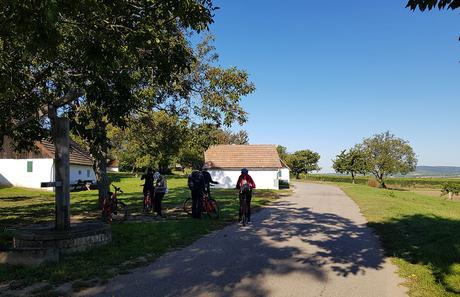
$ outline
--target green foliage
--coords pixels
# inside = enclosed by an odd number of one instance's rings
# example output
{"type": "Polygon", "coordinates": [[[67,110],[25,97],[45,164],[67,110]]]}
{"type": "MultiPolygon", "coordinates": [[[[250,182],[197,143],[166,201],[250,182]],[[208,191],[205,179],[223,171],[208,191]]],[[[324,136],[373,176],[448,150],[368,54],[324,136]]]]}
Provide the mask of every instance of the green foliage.
{"type": "Polygon", "coordinates": [[[337,155],[335,160],[333,160],[333,166],[334,170],[338,173],[345,174],[351,174],[352,178],[352,182],[355,183],[355,174],[366,174],[368,168],[367,163],[366,156],[361,147],[357,145],[353,148],[349,149],[348,152],[344,150],[338,155],[337,155]]]}
{"type": "MultiPolygon", "coordinates": [[[[418,178],[396,177],[388,177],[386,180],[386,184],[389,186],[394,187],[411,188],[415,187],[426,188],[432,188],[441,189],[444,183],[448,182],[451,183],[458,184],[460,183],[460,179],[432,178],[418,178]]],[[[302,178],[308,180],[312,181],[331,182],[338,182],[351,183],[352,181],[351,176],[324,175],[322,174],[311,174],[307,175],[302,175],[302,178]]],[[[359,184],[366,185],[371,178],[372,177],[366,176],[356,176],[355,179],[356,183],[359,184]]]]}
{"type": "Polygon", "coordinates": [[[178,116],[169,114],[163,111],[157,112],[146,112],[130,117],[127,128],[123,130],[114,128],[115,131],[111,135],[116,154],[121,162],[121,168],[146,168],[148,167],[157,168],[163,173],[167,173],[171,163],[177,156],[183,140],[187,131],[187,124],[185,120],[181,120],[178,116]]]}
{"type": "Polygon", "coordinates": [[[0,74],[0,130],[0,134],[12,136],[17,140],[27,141],[40,140],[41,134],[33,135],[38,131],[46,131],[46,126],[34,116],[43,105],[57,102],[72,93],[79,102],[70,106],[71,118],[88,142],[93,142],[100,132],[89,133],[92,127],[98,127],[100,122],[123,125],[126,115],[141,104],[140,99],[146,99],[142,90],[145,86],[162,85],[170,82],[174,73],[185,71],[193,60],[193,54],[184,34],[184,30],[199,31],[207,28],[212,21],[213,6],[211,0],[173,1],[153,1],[147,2],[139,0],[102,2],[94,1],[56,1],[22,2],[4,0],[0,17],[0,60],[2,67],[0,74]],[[30,118],[28,124],[11,129],[12,123],[30,118]]]}
{"type": "Polygon", "coordinates": [[[287,163],[293,173],[294,173],[298,179],[302,173],[307,174],[312,171],[317,171],[321,168],[317,165],[320,158],[319,154],[310,150],[301,150],[287,156],[287,163]]]}
{"type": "Polygon", "coordinates": [[[437,7],[437,8],[442,9],[446,8],[454,10],[460,7],[460,0],[409,0],[406,6],[412,10],[414,10],[418,8],[422,11],[425,11],[426,9],[430,10],[437,7]]]}
{"type": "Polygon", "coordinates": [[[400,174],[406,174],[416,169],[417,160],[414,151],[407,141],[400,138],[397,138],[389,132],[383,132],[385,133],[378,134],[364,140],[362,144],[362,152],[366,155],[367,171],[372,173],[380,183],[382,187],[386,188],[384,179],[389,175],[400,174]]]}
{"type": "Polygon", "coordinates": [[[278,145],[277,147],[277,151],[279,156],[282,161],[287,162],[287,159],[289,154],[287,152],[287,148],[281,145],[278,145]]]}
{"type": "Polygon", "coordinates": [[[178,158],[180,164],[184,166],[193,167],[204,164],[204,153],[211,145],[226,144],[248,144],[249,142],[248,136],[246,131],[242,130],[238,132],[234,133],[228,130],[224,130],[212,124],[192,124],[189,128],[178,158]]]}
{"type": "Polygon", "coordinates": [[[459,195],[460,191],[460,185],[459,183],[447,182],[443,184],[441,190],[441,196],[448,195],[449,195],[449,198],[452,198],[453,195],[459,195]]]}
{"type": "Polygon", "coordinates": [[[214,7],[211,0],[169,1],[116,0],[112,1],[55,1],[23,2],[4,0],[0,17],[0,60],[1,64],[0,79],[0,140],[6,134],[23,145],[41,139],[49,127],[36,116],[38,110],[50,103],[58,105],[67,97],[73,102],[62,109],[58,113],[67,113],[74,133],[83,139],[95,160],[94,166],[101,200],[106,196],[108,185],[106,171],[109,143],[106,130],[109,124],[120,127],[126,126],[126,117],[139,108],[164,102],[165,98],[159,99],[150,92],[175,82],[175,75],[187,72],[195,58],[186,36],[187,31],[198,32],[207,28],[212,21],[214,7]],[[11,124],[30,119],[27,123],[16,127],[11,124]]]}

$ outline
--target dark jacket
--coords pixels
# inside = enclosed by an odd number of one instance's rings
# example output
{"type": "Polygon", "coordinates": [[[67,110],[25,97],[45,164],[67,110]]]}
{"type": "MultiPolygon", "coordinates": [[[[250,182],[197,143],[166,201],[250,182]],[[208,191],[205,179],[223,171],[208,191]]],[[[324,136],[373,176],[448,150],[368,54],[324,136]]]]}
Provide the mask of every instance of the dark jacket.
{"type": "Polygon", "coordinates": [[[195,191],[204,191],[205,189],[205,181],[203,173],[200,171],[196,170],[191,173],[188,178],[188,185],[190,190],[195,191]]]}

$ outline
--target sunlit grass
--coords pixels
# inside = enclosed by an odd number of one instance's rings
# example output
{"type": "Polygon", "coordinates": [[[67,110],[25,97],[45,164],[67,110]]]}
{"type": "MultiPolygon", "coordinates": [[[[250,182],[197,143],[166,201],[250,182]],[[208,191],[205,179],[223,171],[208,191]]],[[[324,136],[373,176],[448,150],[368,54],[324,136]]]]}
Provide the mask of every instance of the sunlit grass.
{"type": "MultiPolygon", "coordinates": [[[[194,220],[183,214],[182,209],[182,202],[190,196],[185,177],[169,176],[168,181],[169,192],[164,198],[163,208],[167,216],[167,220],[135,221],[112,225],[113,240],[111,244],[83,253],[67,256],[60,263],[43,265],[37,268],[11,267],[4,265],[0,265],[0,282],[11,280],[20,280],[27,284],[43,280],[58,283],[80,279],[86,279],[94,277],[105,279],[135,266],[143,265],[169,250],[187,245],[203,235],[236,221],[238,214],[238,205],[237,192],[233,190],[213,190],[213,196],[221,206],[221,216],[219,220],[213,220],[204,216],[202,220],[194,220]]],[[[54,193],[45,191],[15,188],[0,188],[0,248],[11,242],[11,234],[4,229],[34,223],[51,222],[54,218],[54,193]]],[[[142,208],[142,181],[137,177],[127,174],[114,174],[110,176],[113,183],[121,187],[124,192],[118,198],[126,203],[134,217],[140,213],[142,208]]],[[[97,207],[97,190],[71,193],[71,212],[73,217],[93,220],[99,216],[99,211],[97,207]]],[[[253,204],[254,208],[267,204],[277,198],[280,193],[289,193],[289,191],[278,191],[258,190],[254,193],[253,204]]]]}

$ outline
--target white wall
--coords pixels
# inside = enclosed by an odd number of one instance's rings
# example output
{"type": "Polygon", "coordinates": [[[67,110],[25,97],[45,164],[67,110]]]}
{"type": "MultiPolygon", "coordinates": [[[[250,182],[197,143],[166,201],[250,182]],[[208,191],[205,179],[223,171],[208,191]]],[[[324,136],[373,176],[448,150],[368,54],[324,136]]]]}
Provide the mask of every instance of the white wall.
{"type": "Polygon", "coordinates": [[[119,167],[107,167],[107,171],[112,172],[119,172],[119,167]]]}
{"type": "MultiPolygon", "coordinates": [[[[256,189],[274,189],[278,190],[279,188],[278,170],[274,170],[270,171],[250,171],[249,174],[253,179],[256,185],[256,189]]],[[[214,186],[216,188],[235,188],[238,178],[241,174],[239,170],[214,170],[212,169],[208,170],[214,180],[220,183],[214,186]]]]}
{"type": "MultiPolygon", "coordinates": [[[[54,159],[0,159],[0,185],[9,186],[13,186],[29,188],[41,188],[41,182],[50,182],[54,181],[54,159]],[[32,160],[32,172],[27,172],[27,162],[32,160]]],[[[70,184],[76,183],[79,180],[95,180],[96,178],[92,166],[77,165],[71,164],[70,167],[70,184]],[[88,174],[88,169],[89,171],[89,177],[88,174]]],[[[52,192],[53,188],[42,188],[52,192]]]]}
{"type": "MultiPolygon", "coordinates": [[[[53,159],[0,159],[0,185],[23,187],[30,188],[41,188],[40,186],[41,182],[50,182],[54,181],[54,176],[53,159]],[[27,161],[32,161],[32,172],[27,172],[27,161]]],[[[53,190],[53,188],[45,188],[48,190],[53,190]]]]}
{"type": "Polygon", "coordinates": [[[287,168],[282,168],[281,170],[280,168],[281,177],[280,175],[280,180],[285,181],[289,183],[290,183],[290,170],[287,168]]]}
{"type": "Polygon", "coordinates": [[[96,180],[95,173],[92,167],[93,166],[77,165],[71,164],[70,167],[70,184],[74,184],[75,183],[79,180],[91,180],[95,181],[96,180]]]}

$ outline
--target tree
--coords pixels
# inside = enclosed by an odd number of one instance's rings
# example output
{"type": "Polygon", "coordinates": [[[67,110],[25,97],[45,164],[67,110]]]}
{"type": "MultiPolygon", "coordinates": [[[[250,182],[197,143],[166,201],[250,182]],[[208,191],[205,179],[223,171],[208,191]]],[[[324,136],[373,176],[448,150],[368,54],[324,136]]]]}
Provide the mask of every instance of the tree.
{"type": "Polygon", "coordinates": [[[366,156],[361,147],[357,145],[347,151],[343,150],[339,155],[337,155],[335,160],[333,160],[333,166],[334,170],[338,173],[345,174],[351,174],[352,178],[352,183],[355,184],[355,174],[366,174],[367,166],[366,156]]]}
{"type": "Polygon", "coordinates": [[[106,164],[109,142],[106,131],[107,125],[124,126],[128,115],[134,110],[152,101],[152,93],[148,91],[172,83],[175,74],[186,71],[195,58],[186,38],[186,32],[198,32],[207,28],[212,21],[214,7],[211,0],[171,1],[116,0],[112,1],[55,1],[23,2],[4,0],[0,15],[0,124],[0,142],[5,134],[15,139],[17,149],[29,148],[35,140],[39,140],[48,133],[49,124],[37,116],[38,111],[48,104],[55,104],[66,97],[71,97],[72,104],[57,112],[69,115],[72,130],[85,141],[95,161],[94,166],[98,182],[100,203],[107,194],[108,184],[106,172],[106,164]],[[19,126],[14,125],[26,119],[26,123],[19,126]]]}
{"type": "Polygon", "coordinates": [[[426,9],[430,10],[434,8],[445,9],[445,8],[454,10],[460,7],[460,0],[409,0],[406,6],[412,10],[414,10],[418,8],[422,11],[425,11],[426,9]]]}
{"type": "Polygon", "coordinates": [[[388,131],[383,133],[375,135],[370,138],[364,139],[362,146],[363,151],[366,156],[367,162],[367,170],[372,173],[383,188],[386,188],[385,179],[388,175],[399,174],[406,174],[415,170],[417,163],[416,156],[412,148],[407,141],[396,137],[388,131]]]}
{"type": "Polygon", "coordinates": [[[289,154],[287,152],[287,148],[281,145],[278,145],[277,147],[277,151],[279,156],[282,161],[286,162],[289,154]]]}
{"type": "Polygon", "coordinates": [[[451,182],[447,182],[443,184],[441,191],[441,196],[448,195],[449,199],[452,199],[454,195],[459,195],[460,191],[460,185],[451,182]]]}
{"type": "Polygon", "coordinates": [[[321,169],[318,165],[318,162],[320,158],[319,154],[310,150],[301,150],[289,155],[288,160],[288,165],[293,173],[295,174],[297,179],[299,179],[301,173],[307,174],[312,171],[317,171],[321,169]]]}
{"type": "Polygon", "coordinates": [[[126,167],[129,163],[135,168],[145,168],[150,167],[157,168],[162,173],[168,173],[170,164],[177,156],[180,149],[187,130],[187,122],[181,119],[176,115],[171,115],[164,111],[152,112],[142,113],[132,117],[128,121],[128,127],[123,130],[119,129],[113,137],[113,141],[117,141],[116,146],[117,154],[122,162],[121,166],[126,167]]]}
{"type": "Polygon", "coordinates": [[[215,125],[207,124],[192,124],[189,128],[187,134],[186,132],[187,137],[180,152],[179,161],[183,166],[194,167],[194,165],[199,165],[204,163],[204,153],[211,145],[228,144],[248,144],[249,142],[247,132],[243,130],[235,133],[227,130],[222,130],[215,125]]]}

